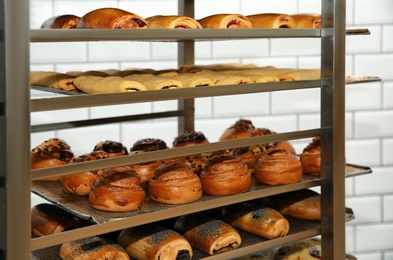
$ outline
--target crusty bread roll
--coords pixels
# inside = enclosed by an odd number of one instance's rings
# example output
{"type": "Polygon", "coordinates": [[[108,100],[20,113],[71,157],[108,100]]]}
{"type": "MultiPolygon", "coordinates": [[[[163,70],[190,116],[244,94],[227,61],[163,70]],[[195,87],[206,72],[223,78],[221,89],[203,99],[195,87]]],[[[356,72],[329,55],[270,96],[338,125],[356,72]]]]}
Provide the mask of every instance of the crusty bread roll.
{"type": "Polygon", "coordinates": [[[93,147],[93,151],[103,151],[107,153],[110,158],[121,156],[124,155],[128,155],[128,152],[126,147],[121,143],[116,141],[106,140],[107,141],[102,141],[96,144],[94,148],[93,147]]]}
{"type": "Polygon", "coordinates": [[[151,200],[162,203],[171,204],[183,204],[199,200],[202,196],[202,186],[198,177],[189,165],[178,162],[171,163],[163,164],[156,168],[154,177],[149,181],[149,196],[151,200]]]}
{"type": "Polygon", "coordinates": [[[255,129],[255,126],[253,125],[251,120],[245,119],[239,119],[232,125],[226,129],[224,131],[220,137],[219,136],[219,141],[231,140],[236,139],[250,137],[251,132],[255,129]]]}
{"type": "Polygon", "coordinates": [[[181,82],[180,81],[173,78],[169,78],[164,76],[154,75],[134,74],[130,74],[132,75],[125,76],[124,79],[132,81],[138,82],[146,87],[147,90],[156,90],[167,89],[182,88],[183,86],[181,82]]]}
{"type": "Polygon", "coordinates": [[[82,16],[78,23],[77,28],[91,28],[114,29],[147,29],[148,25],[146,21],[140,16],[130,12],[121,9],[115,8],[99,8],[91,11],[82,16]]]}
{"type": "Polygon", "coordinates": [[[322,257],[321,243],[320,239],[314,238],[304,240],[296,242],[291,244],[280,247],[274,255],[272,260],[297,260],[301,259],[314,260],[320,260],[322,257]]]}
{"type": "Polygon", "coordinates": [[[146,18],[145,19],[148,23],[150,29],[160,29],[164,28],[169,29],[193,29],[202,28],[202,26],[196,20],[192,18],[187,16],[169,15],[157,15],[146,18]]]}
{"type": "Polygon", "coordinates": [[[253,28],[253,26],[246,16],[239,14],[215,14],[203,18],[198,20],[198,21],[201,25],[204,28],[253,28]]]}
{"type": "Polygon", "coordinates": [[[283,150],[273,150],[273,151],[262,157],[258,160],[255,166],[255,170],[254,175],[257,182],[261,184],[270,185],[274,186],[277,185],[292,184],[300,181],[302,177],[303,173],[302,166],[299,159],[294,155],[283,150]]]}
{"type": "MultiPolygon", "coordinates": [[[[74,154],[71,150],[70,146],[63,140],[59,138],[50,138],[34,148],[31,152],[31,169],[37,169],[57,166],[66,165],[71,161],[74,156],[74,154]]],[[[61,176],[52,177],[41,179],[48,181],[59,181],[61,178],[61,176]]]]}
{"type": "Polygon", "coordinates": [[[139,82],[127,79],[117,76],[108,76],[104,77],[100,76],[79,76],[74,79],[74,83],[77,89],[85,93],[92,94],[114,93],[125,92],[131,92],[147,90],[145,86],[139,82]]]}
{"type": "Polygon", "coordinates": [[[290,16],[286,14],[276,13],[261,13],[259,14],[248,15],[246,16],[252,23],[254,28],[296,28],[296,24],[293,18],[290,16]]]}
{"type": "Polygon", "coordinates": [[[321,15],[316,13],[299,13],[297,14],[292,14],[291,16],[294,20],[296,24],[297,28],[321,29],[322,22],[321,15]]]}
{"type": "Polygon", "coordinates": [[[187,130],[175,137],[173,142],[172,145],[174,148],[189,146],[197,145],[201,144],[205,144],[209,143],[209,141],[203,133],[199,131],[195,131],[187,130]]]}
{"type": "Polygon", "coordinates": [[[146,260],[182,259],[187,260],[192,259],[193,253],[190,243],[182,236],[178,233],[170,229],[168,229],[154,223],[147,224],[129,228],[122,230],[117,239],[117,243],[121,245],[133,259],[146,260]]]}
{"type": "Polygon", "coordinates": [[[200,175],[200,179],[204,193],[211,195],[222,196],[228,195],[232,195],[245,192],[249,190],[251,186],[252,178],[251,174],[246,164],[240,159],[232,155],[226,154],[221,154],[209,158],[204,169],[200,175]]]}
{"type": "Polygon", "coordinates": [[[268,197],[267,201],[267,205],[275,209],[284,215],[288,215],[300,219],[316,221],[321,221],[321,215],[320,194],[312,190],[308,189],[302,189],[304,190],[299,190],[280,194],[268,197]]]}
{"type": "Polygon", "coordinates": [[[50,88],[54,89],[70,91],[74,92],[78,92],[79,90],[75,87],[74,82],[75,77],[63,73],[48,71],[31,71],[30,74],[30,84],[33,86],[37,86],[50,88]]]}
{"type": "MultiPolygon", "coordinates": [[[[89,194],[91,186],[100,176],[99,171],[95,170],[91,170],[93,171],[88,171],[80,173],[77,173],[66,175],[61,176],[60,182],[63,190],[67,193],[82,196],[86,196],[89,194]]],[[[102,159],[109,158],[106,152],[102,151],[96,151],[73,158],[70,162],[70,164],[83,162],[102,159]]]]}
{"type": "Polygon", "coordinates": [[[239,233],[234,228],[220,220],[211,218],[201,213],[194,213],[188,215],[180,216],[176,221],[174,225],[174,229],[185,237],[191,244],[209,255],[214,255],[232,250],[238,248],[242,242],[239,233]]]}
{"type": "Polygon", "coordinates": [[[304,148],[300,156],[300,160],[302,164],[303,169],[303,173],[315,176],[320,176],[321,172],[321,155],[320,136],[313,138],[311,142],[304,148]]]}
{"type": "Polygon", "coordinates": [[[224,221],[229,224],[244,231],[258,235],[268,239],[272,239],[285,236],[289,232],[290,226],[288,220],[284,217],[277,211],[273,209],[268,207],[258,206],[251,204],[241,203],[233,204],[224,208],[221,215],[223,220],[224,221]]]}
{"type": "Polygon", "coordinates": [[[68,14],[64,15],[59,15],[49,18],[42,23],[41,28],[42,29],[71,29],[76,28],[78,22],[80,18],[81,17],[71,14],[68,14]]]}
{"type": "Polygon", "coordinates": [[[63,243],[60,248],[59,254],[62,260],[91,260],[93,259],[98,260],[114,259],[119,260],[129,260],[130,258],[123,248],[114,242],[104,238],[98,237],[92,237],[88,238],[85,238],[74,241],[68,242],[63,243]]]}

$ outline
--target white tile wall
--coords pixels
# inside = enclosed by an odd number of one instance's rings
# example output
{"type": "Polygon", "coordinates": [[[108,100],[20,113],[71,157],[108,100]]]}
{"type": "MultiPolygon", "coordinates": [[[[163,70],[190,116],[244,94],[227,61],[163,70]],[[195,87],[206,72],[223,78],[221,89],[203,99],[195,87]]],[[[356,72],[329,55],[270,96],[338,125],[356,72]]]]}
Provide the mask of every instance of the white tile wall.
{"type": "MultiPolygon", "coordinates": [[[[361,260],[393,260],[393,188],[392,184],[393,168],[393,21],[393,0],[347,0],[346,22],[350,28],[368,28],[372,35],[347,37],[346,74],[381,76],[382,82],[346,86],[346,161],[372,167],[373,174],[346,179],[347,206],[354,208],[356,220],[346,225],[346,250],[361,260]]],[[[267,127],[278,132],[318,128],[320,124],[320,99],[318,90],[281,92],[199,99],[195,100],[196,112],[195,129],[203,132],[210,141],[217,141],[224,129],[240,118],[249,118],[258,127],[267,127]]],[[[77,42],[73,43],[36,43],[31,45],[31,68],[35,70],[53,70],[60,71],[139,67],[161,69],[177,67],[177,43],[94,42],[90,43],[77,42]]],[[[240,61],[266,66],[315,68],[320,66],[319,39],[273,39],[269,40],[245,40],[210,42],[196,42],[195,55],[197,64],[207,64],[240,61]]],[[[177,123],[174,118],[155,120],[146,120],[93,127],[33,133],[31,140],[32,147],[53,136],[65,139],[77,155],[91,151],[97,142],[109,139],[118,140],[128,147],[140,139],[150,137],[163,139],[169,147],[177,133],[177,123]]],[[[31,28],[39,28],[43,21],[53,15],[69,13],[81,15],[93,9],[103,7],[120,7],[145,17],[157,14],[172,14],[177,12],[176,0],[86,0],[82,2],[75,0],[31,0],[31,28]]],[[[225,12],[249,14],[260,12],[296,13],[301,12],[321,12],[321,0],[267,0],[261,1],[239,0],[216,1],[208,0],[197,0],[195,17],[200,18],[214,13],[225,12]]],[[[31,120],[33,124],[57,121],[80,120],[90,118],[110,117],[171,110],[177,107],[174,101],[100,107],[32,114],[31,120]]],[[[296,149],[299,153],[310,140],[293,140],[296,149]]],[[[32,98],[50,97],[50,94],[32,91],[32,98]]],[[[33,205],[43,200],[33,195],[32,200],[33,205]]]]}

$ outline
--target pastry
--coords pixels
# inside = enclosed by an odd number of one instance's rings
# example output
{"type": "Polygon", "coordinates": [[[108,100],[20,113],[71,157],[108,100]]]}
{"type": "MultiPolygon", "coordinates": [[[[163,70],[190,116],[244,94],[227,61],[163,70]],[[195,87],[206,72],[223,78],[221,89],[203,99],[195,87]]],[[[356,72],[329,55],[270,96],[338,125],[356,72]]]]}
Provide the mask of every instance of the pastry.
{"type": "Polygon", "coordinates": [[[140,178],[136,172],[129,166],[124,166],[122,167],[117,167],[103,170],[100,178],[93,183],[88,197],[90,205],[94,208],[105,211],[116,212],[122,212],[133,211],[141,208],[145,199],[145,193],[140,184],[140,178]]]}
{"type": "Polygon", "coordinates": [[[295,183],[300,181],[302,177],[303,173],[302,166],[300,160],[294,155],[283,150],[274,150],[269,153],[261,157],[257,162],[255,166],[255,170],[254,175],[257,182],[261,184],[270,185],[274,186],[277,185],[281,185],[295,183]]]}
{"type": "Polygon", "coordinates": [[[135,153],[133,152],[139,151],[148,152],[161,150],[168,149],[167,145],[166,144],[163,140],[155,138],[143,138],[145,139],[141,139],[135,142],[130,149],[130,153],[135,153]]]}
{"type": "Polygon", "coordinates": [[[253,28],[253,27],[252,23],[248,20],[246,16],[239,14],[213,14],[215,15],[208,16],[203,18],[197,21],[200,23],[203,28],[253,28]]]}
{"type": "Polygon", "coordinates": [[[163,29],[161,28],[170,29],[193,29],[202,28],[202,26],[194,19],[190,17],[185,16],[169,15],[157,15],[146,18],[145,19],[148,23],[150,29],[163,29]]]}
{"type": "Polygon", "coordinates": [[[206,77],[204,77],[194,73],[181,73],[176,75],[164,76],[166,77],[177,80],[181,82],[184,88],[200,87],[205,86],[213,86],[214,82],[210,79],[206,77]]]}
{"type": "Polygon", "coordinates": [[[320,80],[321,78],[321,73],[320,69],[295,69],[297,70],[293,70],[277,75],[277,76],[280,80],[281,81],[290,81],[309,80],[320,80]]]}
{"type": "Polygon", "coordinates": [[[116,76],[109,76],[105,77],[99,76],[79,76],[74,79],[74,83],[77,89],[85,93],[92,94],[114,93],[125,92],[130,92],[141,91],[146,90],[146,87],[142,84],[138,82],[126,79],[122,77],[116,76]]]}
{"type": "MultiPolygon", "coordinates": [[[[206,155],[202,154],[194,154],[192,155],[188,155],[181,158],[185,158],[184,159],[184,162],[189,165],[193,169],[194,173],[195,173],[199,176],[205,167],[208,159],[206,155]]],[[[179,158],[180,161],[182,159],[180,158],[179,158]]]]}
{"type": "Polygon", "coordinates": [[[226,154],[221,154],[209,158],[204,169],[200,174],[200,179],[204,193],[211,195],[222,196],[228,195],[232,195],[248,191],[250,188],[252,179],[251,174],[246,164],[240,159],[234,156],[226,154]]]}
{"type": "MultiPolygon", "coordinates": [[[[98,170],[92,170],[84,172],[80,173],[76,173],[62,176],[60,181],[62,189],[67,193],[82,196],[86,196],[89,194],[91,186],[99,177],[100,175],[98,170]]],[[[96,151],[73,158],[70,162],[71,164],[96,160],[109,158],[106,152],[102,151],[96,151]]]]}
{"type": "Polygon", "coordinates": [[[99,260],[115,259],[118,260],[129,260],[130,258],[123,248],[117,244],[110,240],[104,238],[98,237],[88,237],[90,238],[85,238],[74,241],[68,242],[63,243],[60,248],[59,254],[62,260],[90,260],[92,259],[99,260]]]}
{"type": "Polygon", "coordinates": [[[308,260],[319,260],[322,258],[321,241],[316,238],[311,238],[280,247],[274,255],[273,260],[297,260],[301,259],[308,260]]]}
{"type": "Polygon", "coordinates": [[[121,9],[115,8],[101,8],[93,10],[82,16],[78,23],[77,28],[90,28],[113,29],[147,29],[148,25],[146,21],[141,17],[135,14],[121,9]]]}
{"type": "Polygon", "coordinates": [[[154,177],[149,181],[149,196],[151,200],[162,203],[171,204],[183,204],[199,200],[202,196],[202,188],[200,180],[189,165],[177,162],[162,164],[156,168],[154,177]]]}
{"type": "Polygon", "coordinates": [[[232,125],[229,128],[225,129],[221,136],[219,137],[219,141],[231,140],[236,139],[250,137],[251,132],[255,129],[255,127],[252,123],[251,120],[243,119],[239,119],[232,125]]]}
{"type": "Polygon", "coordinates": [[[286,14],[274,13],[260,13],[262,14],[257,14],[249,15],[245,16],[252,22],[254,28],[296,28],[296,24],[293,18],[290,16],[286,14]]]}
{"type": "Polygon", "coordinates": [[[165,89],[182,88],[183,86],[181,82],[175,79],[173,79],[163,76],[154,75],[132,74],[133,75],[125,76],[124,79],[132,81],[138,82],[146,87],[147,90],[158,90],[165,89]]]}
{"type": "Polygon", "coordinates": [[[68,91],[77,92],[79,91],[74,84],[74,81],[75,77],[62,73],[57,72],[45,71],[31,71],[30,74],[30,84],[33,86],[37,86],[50,88],[60,90],[64,90],[68,91]]]}
{"type": "Polygon", "coordinates": [[[322,25],[322,21],[321,16],[320,14],[312,13],[299,13],[297,14],[290,15],[294,20],[296,24],[297,28],[303,28],[320,29],[322,25]]]}
{"type": "Polygon", "coordinates": [[[66,74],[72,76],[76,77],[83,76],[97,76],[104,77],[111,76],[111,75],[104,71],[96,70],[90,70],[86,71],[67,71],[66,74]]]}
{"type": "Polygon", "coordinates": [[[303,173],[315,176],[320,176],[321,172],[321,155],[320,136],[313,138],[311,142],[304,148],[300,156],[300,160],[302,164],[303,169],[303,173]]]}
{"type": "Polygon", "coordinates": [[[186,64],[181,65],[179,66],[179,70],[186,73],[193,73],[205,70],[218,71],[223,71],[235,69],[255,68],[258,66],[252,63],[248,64],[244,64],[243,62],[233,62],[231,63],[221,63],[204,65],[186,64]]]}
{"type": "Polygon", "coordinates": [[[188,146],[190,146],[209,143],[208,139],[205,136],[202,132],[198,131],[193,131],[189,130],[181,133],[176,137],[175,138],[172,144],[173,147],[176,148],[188,146]]]}
{"type": "MultiPolygon", "coordinates": [[[[31,169],[38,169],[57,166],[66,165],[71,161],[74,156],[74,154],[71,150],[70,146],[63,140],[58,138],[50,138],[34,148],[31,152],[31,169]]],[[[52,177],[41,179],[48,181],[57,181],[61,179],[61,176],[52,177]]]]}
{"type": "Polygon", "coordinates": [[[220,220],[214,219],[201,213],[194,213],[192,214],[180,216],[176,221],[173,229],[183,235],[191,244],[209,255],[214,255],[232,250],[238,248],[242,242],[239,233],[234,228],[220,220]]]}
{"type": "Polygon", "coordinates": [[[285,236],[289,231],[290,225],[286,218],[282,216],[279,212],[271,208],[262,206],[258,206],[253,204],[243,203],[239,203],[237,204],[233,204],[224,208],[221,216],[223,221],[235,227],[247,232],[261,236],[268,239],[272,239],[285,236]]]}
{"type": "Polygon", "coordinates": [[[241,84],[254,83],[250,76],[246,75],[241,75],[237,73],[230,74],[226,73],[223,73],[215,71],[201,71],[196,73],[196,75],[210,79],[214,84],[215,85],[228,85],[241,84]]]}
{"type": "Polygon", "coordinates": [[[254,173],[255,169],[255,166],[256,162],[254,154],[249,148],[250,147],[239,147],[241,148],[237,148],[230,150],[230,154],[231,154],[242,160],[247,166],[250,173],[254,173]]]}
{"type": "Polygon", "coordinates": [[[155,223],[147,224],[129,228],[122,230],[117,239],[117,243],[121,245],[133,259],[144,260],[153,260],[176,259],[188,260],[192,259],[193,253],[190,243],[182,236],[178,233],[172,230],[156,224],[155,223]]]}
{"type": "Polygon", "coordinates": [[[107,140],[105,141],[104,141],[97,143],[93,149],[93,151],[103,151],[107,153],[109,157],[115,157],[124,155],[128,155],[128,152],[126,147],[119,142],[107,140]]]}
{"type": "Polygon", "coordinates": [[[65,14],[67,15],[62,15],[54,16],[44,21],[42,25],[41,24],[41,29],[71,29],[76,28],[78,22],[80,18],[80,17],[75,15],[69,14],[65,14]]]}

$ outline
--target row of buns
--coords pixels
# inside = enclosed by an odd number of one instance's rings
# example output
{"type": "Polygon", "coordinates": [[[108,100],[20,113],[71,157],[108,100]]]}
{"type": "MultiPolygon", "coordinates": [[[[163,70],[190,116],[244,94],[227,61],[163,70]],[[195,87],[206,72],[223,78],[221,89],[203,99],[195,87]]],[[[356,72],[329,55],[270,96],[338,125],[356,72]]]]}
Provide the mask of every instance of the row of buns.
{"type": "Polygon", "coordinates": [[[233,13],[222,13],[210,15],[197,20],[187,16],[173,15],[155,15],[150,17],[144,18],[136,14],[123,9],[106,7],[108,8],[103,8],[95,9],[81,16],[70,14],[58,15],[49,18],[42,23],[41,28],[46,29],[63,29],[86,28],[126,29],[163,29],[187,29],[210,28],[317,28],[321,28],[321,15],[313,13],[302,13],[290,15],[279,13],[261,13],[249,15],[245,15],[233,13]]]}

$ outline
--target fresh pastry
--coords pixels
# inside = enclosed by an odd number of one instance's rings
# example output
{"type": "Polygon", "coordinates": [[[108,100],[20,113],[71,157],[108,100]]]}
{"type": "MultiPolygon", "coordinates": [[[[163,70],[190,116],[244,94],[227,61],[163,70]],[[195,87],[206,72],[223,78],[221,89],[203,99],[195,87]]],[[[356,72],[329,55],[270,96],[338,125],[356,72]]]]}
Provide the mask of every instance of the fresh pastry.
{"type": "Polygon", "coordinates": [[[269,153],[261,157],[257,162],[255,166],[255,170],[254,175],[257,182],[261,184],[270,185],[274,186],[277,185],[292,184],[300,181],[302,177],[303,173],[302,166],[300,161],[295,155],[288,152],[284,150],[274,150],[269,153]]]}
{"type": "Polygon", "coordinates": [[[297,28],[320,29],[322,25],[322,21],[321,16],[320,14],[312,13],[297,13],[299,14],[294,14],[290,16],[294,19],[294,20],[297,26],[297,28]]]}
{"type": "Polygon", "coordinates": [[[290,16],[286,14],[276,13],[260,13],[262,14],[257,14],[249,15],[245,16],[252,22],[254,28],[296,28],[296,24],[293,18],[290,16]]]}
{"type": "Polygon", "coordinates": [[[113,29],[147,29],[148,25],[146,21],[140,16],[130,12],[121,9],[115,8],[101,8],[93,10],[82,16],[78,23],[77,28],[90,28],[113,29]]]}
{"type": "Polygon", "coordinates": [[[204,65],[188,64],[184,64],[179,66],[179,70],[186,73],[193,73],[205,70],[218,71],[223,71],[237,69],[255,68],[258,66],[255,64],[251,64],[253,63],[247,64],[242,63],[244,62],[232,62],[230,63],[221,63],[204,65]]]}
{"type": "Polygon", "coordinates": [[[63,243],[60,248],[59,254],[61,259],[66,260],[89,260],[93,259],[100,260],[112,259],[121,260],[129,260],[130,258],[123,248],[119,245],[110,240],[104,238],[98,237],[88,237],[90,238],[85,238],[74,241],[68,242],[63,243]]]}
{"type": "Polygon", "coordinates": [[[252,177],[250,172],[246,164],[240,159],[232,155],[225,154],[221,154],[209,158],[204,169],[200,174],[200,179],[204,193],[211,195],[222,196],[228,195],[232,195],[248,191],[251,187],[252,177]]]}
{"type": "Polygon", "coordinates": [[[80,17],[75,15],[69,14],[65,14],[67,15],[62,15],[54,16],[44,21],[42,25],[41,26],[42,29],[71,29],[76,28],[78,22],[80,18],[80,17]]]}
{"type": "Polygon", "coordinates": [[[282,74],[276,75],[279,77],[280,81],[290,81],[309,80],[317,80],[321,79],[321,70],[319,69],[295,69],[297,70],[292,70],[282,74]]]}
{"type": "Polygon", "coordinates": [[[284,217],[277,211],[273,209],[268,207],[255,205],[250,203],[240,203],[236,204],[233,204],[224,208],[221,216],[223,221],[235,227],[247,232],[261,236],[268,239],[272,239],[285,236],[289,232],[290,226],[288,220],[284,217]]]}
{"type": "MultiPolygon", "coordinates": [[[[184,158],[184,162],[189,165],[193,169],[194,173],[195,173],[199,176],[201,172],[202,172],[206,165],[208,158],[206,155],[202,154],[192,154],[194,155],[189,155],[182,157],[184,158]]],[[[180,158],[179,158],[180,160],[182,159],[180,158]]]]}
{"type": "Polygon", "coordinates": [[[37,86],[50,88],[54,89],[70,91],[74,92],[78,92],[79,91],[74,84],[74,81],[75,77],[62,73],[57,72],[45,71],[31,71],[30,74],[30,84],[33,86],[37,86]]]}
{"type": "Polygon", "coordinates": [[[185,237],[191,244],[209,255],[214,255],[230,251],[239,247],[242,241],[238,232],[231,226],[220,220],[214,219],[201,213],[194,213],[192,214],[180,216],[176,221],[174,225],[174,229],[185,237]]]}
{"type": "Polygon", "coordinates": [[[105,211],[118,212],[122,212],[133,211],[141,208],[145,199],[145,193],[140,184],[140,178],[136,172],[129,166],[124,166],[122,167],[117,167],[103,170],[100,178],[93,183],[88,197],[90,205],[94,208],[105,211]]]}
{"type": "Polygon", "coordinates": [[[181,74],[165,76],[166,77],[177,80],[181,82],[184,88],[189,88],[207,86],[213,86],[214,82],[210,79],[206,77],[204,77],[195,73],[179,73],[181,74]]]}
{"type": "Polygon", "coordinates": [[[253,26],[246,16],[239,14],[213,14],[215,15],[208,16],[203,18],[197,21],[201,24],[203,28],[253,28],[253,26]]]}
{"type": "Polygon", "coordinates": [[[202,28],[202,26],[196,20],[192,18],[187,16],[167,15],[157,15],[146,18],[145,19],[148,23],[150,29],[163,29],[161,28],[170,29],[193,29],[202,28]]]}
{"type": "Polygon", "coordinates": [[[98,76],[102,77],[113,76],[104,71],[98,70],[88,70],[86,71],[67,71],[66,74],[72,76],[76,77],[83,76],[98,76]]]}
{"type": "Polygon", "coordinates": [[[320,136],[313,138],[311,142],[304,148],[300,156],[300,160],[302,164],[303,169],[303,173],[316,176],[320,176],[321,172],[321,153],[320,140],[320,136]]]}
{"type": "Polygon", "coordinates": [[[132,259],[143,260],[154,260],[175,259],[188,260],[192,259],[193,253],[190,243],[182,236],[178,233],[172,230],[153,223],[142,225],[133,227],[122,230],[117,239],[117,243],[123,247],[124,247],[128,254],[132,259]]]}
{"type": "Polygon", "coordinates": [[[227,73],[223,73],[215,71],[201,71],[196,73],[197,76],[204,77],[210,79],[214,84],[215,85],[232,85],[241,84],[254,83],[253,79],[251,79],[251,77],[247,75],[242,75],[238,73],[229,74],[227,73]]]}
{"type": "Polygon", "coordinates": [[[286,245],[279,248],[274,255],[273,260],[303,260],[301,259],[308,260],[320,260],[322,257],[321,240],[316,238],[308,239],[292,243],[293,244],[286,245]]]}
{"type": "Polygon", "coordinates": [[[199,200],[202,196],[202,188],[200,180],[189,165],[177,162],[162,164],[156,168],[154,177],[149,181],[149,196],[151,200],[162,203],[171,204],[183,204],[199,200]]]}
{"type": "Polygon", "coordinates": [[[225,130],[219,138],[219,141],[231,140],[236,139],[250,137],[251,132],[255,129],[255,127],[252,123],[251,120],[244,119],[240,119],[235,122],[235,123],[225,130]]]}
{"type": "Polygon", "coordinates": [[[132,81],[138,82],[146,87],[147,90],[156,90],[167,89],[182,88],[183,86],[181,82],[175,79],[172,79],[164,76],[152,75],[132,74],[133,75],[125,76],[124,79],[132,81]]]}
{"type": "MultiPolygon", "coordinates": [[[[31,169],[37,169],[57,166],[66,165],[71,161],[74,156],[74,154],[71,150],[70,146],[63,140],[58,138],[50,138],[34,148],[31,152],[31,169]]],[[[59,181],[61,178],[61,176],[56,176],[54,177],[50,177],[41,180],[52,181],[59,181]]]]}
{"type": "Polygon", "coordinates": [[[320,194],[312,190],[308,189],[302,189],[304,190],[299,190],[280,194],[268,197],[267,200],[267,205],[275,209],[284,215],[288,215],[292,217],[305,220],[320,221],[321,219],[321,215],[320,194]]]}
{"type": "Polygon", "coordinates": [[[230,153],[231,154],[242,160],[247,166],[250,173],[254,173],[255,170],[255,166],[256,162],[254,154],[249,148],[250,147],[239,147],[241,148],[236,148],[229,151],[230,153]]]}
{"type": "MultiPolygon", "coordinates": [[[[86,196],[90,193],[91,186],[100,176],[98,169],[89,171],[60,176],[62,177],[60,181],[62,189],[67,193],[82,196],[86,196]]],[[[71,164],[90,161],[109,158],[106,152],[102,151],[96,151],[73,158],[70,162],[71,164]]]]}
{"type": "Polygon", "coordinates": [[[141,151],[148,152],[162,150],[168,149],[167,144],[163,140],[155,138],[146,138],[138,140],[132,145],[132,146],[130,149],[130,153],[133,153],[137,151],[141,151]]]}
{"type": "Polygon", "coordinates": [[[105,151],[108,155],[110,157],[115,157],[124,155],[128,155],[128,152],[126,147],[119,142],[108,140],[104,141],[103,141],[96,144],[93,150],[94,151],[105,151]]]}
{"type": "Polygon", "coordinates": [[[199,131],[193,131],[189,130],[181,133],[176,137],[175,138],[172,144],[173,147],[176,148],[188,146],[190,146],[209,143],[209,141],[203,133],[199,131]]]}
{"type": "Polygon", "coordinates": [[[126,79],[122,77],[116,76],[108,76],[104,77],[100,76],[79,76],[74,79],[74,84],[77,89],[85,93],[92,94],[114,93],[125,92],[130,92],[141,91],[146,90],[146,87],[142,84],[138,82],[126,79]]]}

